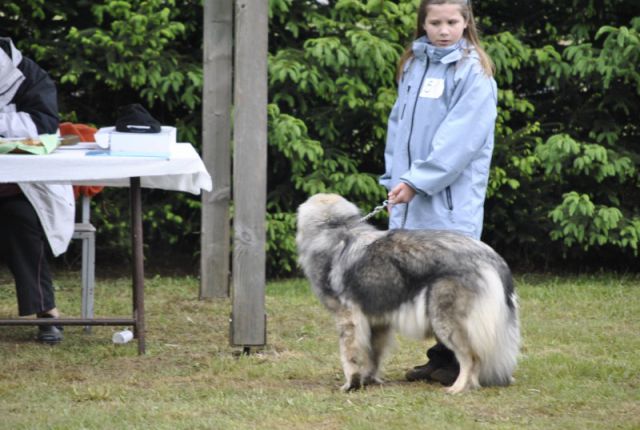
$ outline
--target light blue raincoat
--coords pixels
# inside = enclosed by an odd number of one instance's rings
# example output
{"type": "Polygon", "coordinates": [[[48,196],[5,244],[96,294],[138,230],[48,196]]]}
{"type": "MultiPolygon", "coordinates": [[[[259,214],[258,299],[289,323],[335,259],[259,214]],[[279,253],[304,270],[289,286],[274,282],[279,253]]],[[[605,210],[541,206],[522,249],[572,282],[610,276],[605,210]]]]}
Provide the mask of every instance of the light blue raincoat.
{"type": "Polygon", "coordinates": [[[488,181],[493,146],[495,121],[497,114],[497,87],[495,81],[483,72],[477,53],[465,39],[450,47],[442,48],[431,45],[425,37],[420,37],[412,45],[414,57],[405,64],[398,90],[398,97],[389,117],[385,156],[386,172],[379,180],[389,191],[402,180],[418,192],[408,204],[395,205],[391,212],[389,228],[454,230],[479,240],[482,231],[484,203],[488,181]]]}

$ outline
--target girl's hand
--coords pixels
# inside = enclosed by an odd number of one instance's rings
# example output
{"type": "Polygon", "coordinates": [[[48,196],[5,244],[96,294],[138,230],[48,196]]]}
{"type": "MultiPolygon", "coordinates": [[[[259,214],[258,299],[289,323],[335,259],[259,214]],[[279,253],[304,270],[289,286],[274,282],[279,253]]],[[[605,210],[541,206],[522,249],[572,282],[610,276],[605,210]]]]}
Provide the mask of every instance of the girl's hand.
{"type": "Polygon", "coordinates": [[[403,182],[401,182],[393,188],[388,194],[388,199],[390,207],[396,204],[407,203],[412,200],[416,193],[416,191],[407,184],[403,182]]]}

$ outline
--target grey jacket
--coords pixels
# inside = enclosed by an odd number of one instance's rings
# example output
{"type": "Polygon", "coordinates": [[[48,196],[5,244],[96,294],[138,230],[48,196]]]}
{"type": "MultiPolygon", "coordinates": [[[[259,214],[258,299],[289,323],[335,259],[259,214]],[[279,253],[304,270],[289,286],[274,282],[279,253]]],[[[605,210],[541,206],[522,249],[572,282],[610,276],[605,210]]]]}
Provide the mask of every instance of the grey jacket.
{"type": "Polygon", "coordinates": [[[436,48],[423,37],[413,42],[414,57],[405,64],[398,90],[398,97],[389,117],[385,156],[385,171],[379,182],[390,190],[402,180],[418,192],[409,203],[394,206],[391,213],[389,228],[454,230],[479,240],[482,231],[484,203],[488,181],[493,146],[495,121],[497,114],[497,87],[495,81],[483,72],[476,51],[463,39],[452,47],[436,48]]]}
{"type": "MultiPolygon", "coordinates": [[[[0,136],[11,137],[36,137],[40,134],[56,133],[58,126],[58,110],[55,84],[37,64],[23,56],[9,38],[0,38],[0,136]]],[[[57,256],[66,251],[74,230],[75,202],[71,185],[29,182],[18,183],[22,191],[34,208],[45,232],[53,254],[57,256]]]]}

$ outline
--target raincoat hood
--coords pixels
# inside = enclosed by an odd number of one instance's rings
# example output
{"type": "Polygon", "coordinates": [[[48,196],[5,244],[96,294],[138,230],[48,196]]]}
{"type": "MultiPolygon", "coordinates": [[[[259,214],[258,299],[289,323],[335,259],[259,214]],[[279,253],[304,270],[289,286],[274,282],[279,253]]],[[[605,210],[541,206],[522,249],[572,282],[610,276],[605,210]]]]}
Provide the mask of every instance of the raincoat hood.
{"type": "Polygon", "coordinates": [[[466,55],[475,58],[479,57],[476,52],[464,37],[454,44],[446,47],[438,47],[432,44],[425,35],[413,41],[412,50],[415,58],[420,59],[427,57],[432,61],[438,61],[446,64],[458,61],[466,55]]]}

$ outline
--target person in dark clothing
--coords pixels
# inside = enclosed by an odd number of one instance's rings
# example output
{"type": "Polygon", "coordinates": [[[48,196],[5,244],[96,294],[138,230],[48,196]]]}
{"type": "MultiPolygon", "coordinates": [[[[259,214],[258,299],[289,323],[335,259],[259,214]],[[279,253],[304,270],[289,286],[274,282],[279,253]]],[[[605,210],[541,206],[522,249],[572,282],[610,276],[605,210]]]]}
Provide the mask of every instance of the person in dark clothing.
{"type": "MultiPolygon", "coordinates": [[[[40,318],[59,318],[59,312],[56,306],[51,274],[47,259],[49,254],[58,255],[65,251],[73,233],[75,206],[71,185],[36,183],[2,183],[0,187],[0,250],[15,278],[19,316],[35,315],[40,318]]],[[[36,138],[42,134],[52,134],[57,132],[59,122],[56,87],[49,75],[33,61],[23,56],[9,38],[0,38],[0,137],[36,138]]],[[[47,343],[56,343],[62,340],[62,328],[55,326],[39,326],[37,340],[47,343]]]]}

